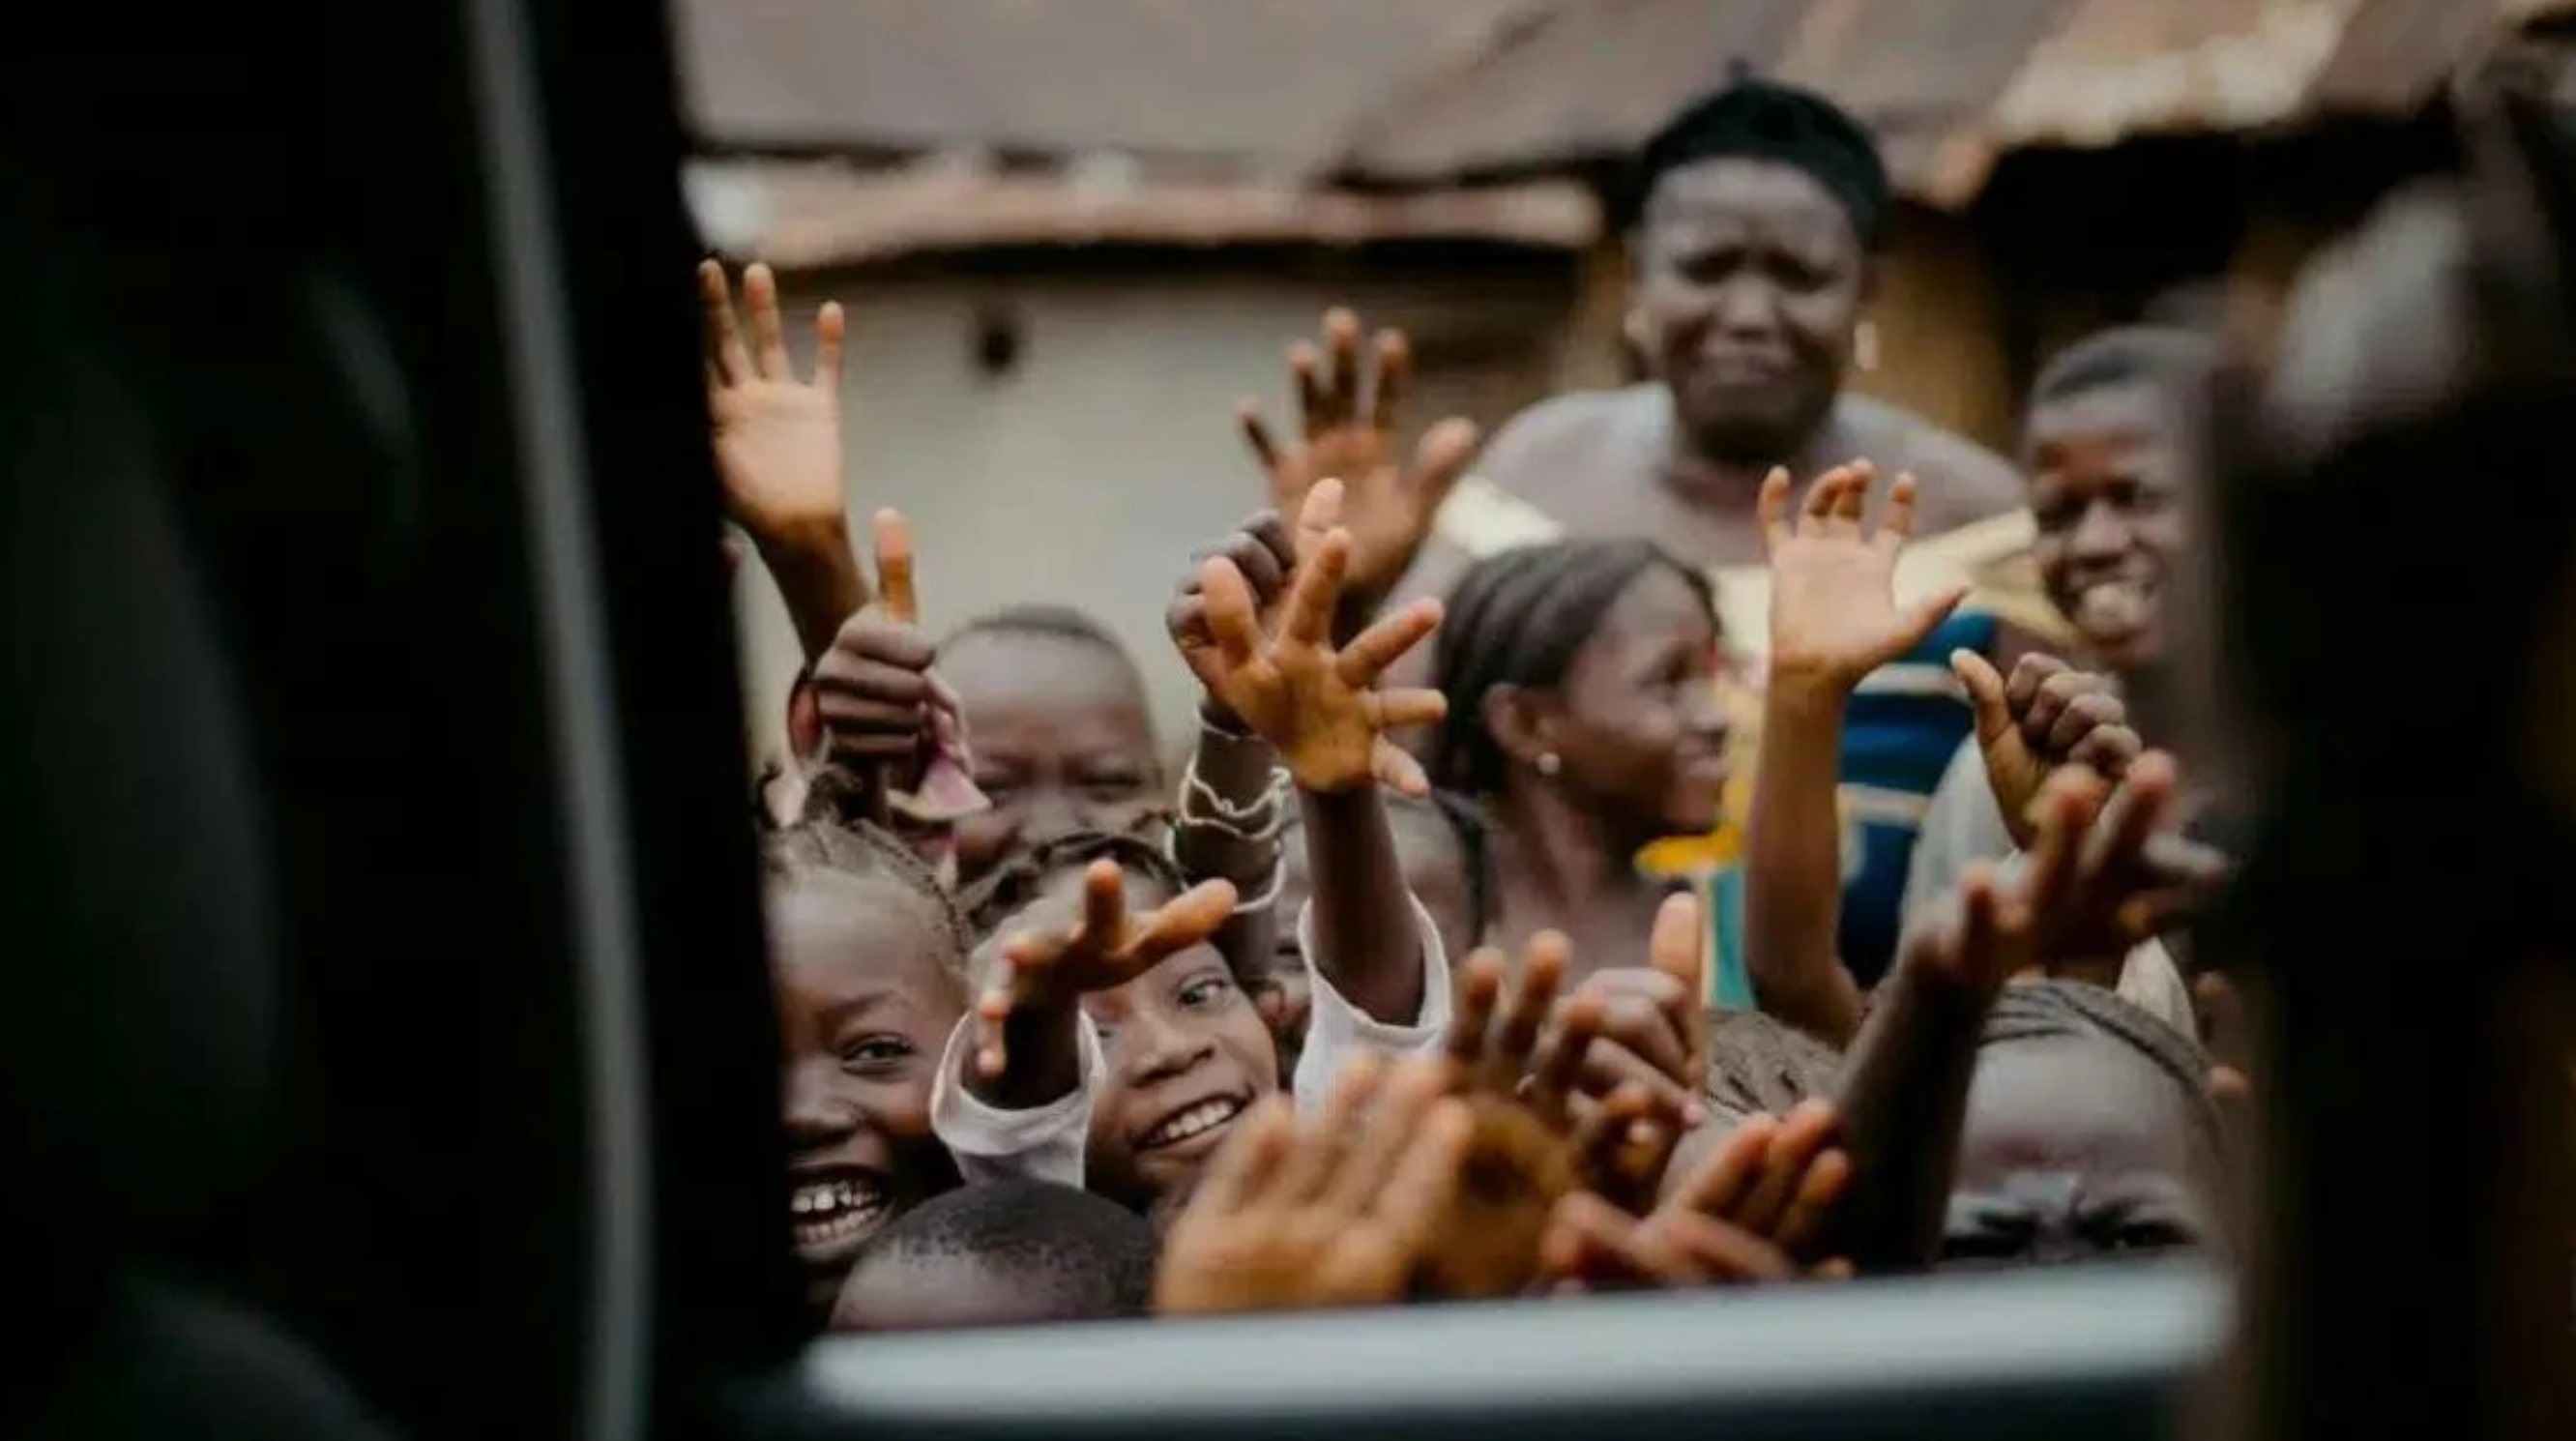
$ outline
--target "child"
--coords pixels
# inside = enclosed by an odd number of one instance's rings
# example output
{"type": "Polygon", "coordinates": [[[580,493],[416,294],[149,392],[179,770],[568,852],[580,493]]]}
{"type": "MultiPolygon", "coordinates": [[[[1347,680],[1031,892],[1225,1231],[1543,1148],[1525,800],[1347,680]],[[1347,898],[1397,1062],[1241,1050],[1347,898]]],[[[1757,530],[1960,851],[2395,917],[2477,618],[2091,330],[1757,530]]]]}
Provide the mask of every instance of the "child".
{"type": "Polygon", "coordinates": [[[1136,662],[1108,629],[1079,612],[1048,606],[1018,606],[993,613],[955,630],[938,645],[941,676],[954,690],[973,738],[974,781],[990,808],[956,819],[954,838],[961,876],[969,883],[1019,852],[1076,831],[1125,832],[1144,823],[1168,802],[1148,695],[1136,662]]]}
{"type": "Polygon", "coordinates": [[[931,1127],[931,1100],[936,1060],[965,1009],[966,924],[925,864],[891,836],[808,821],[765,837],[773,979],[781,1015],[786,1124],[792,1148],[791,1223],[810,1303],[828,1308],[861,1245],[892,1218],[960,1182],[960,1170],[931,1127]]]}
{"type": "MultiPolygon", "coordinates": [[[[818,1309],[830,1307],[852,1261],[870,1236],[914,1206],[965,1181],[1010,1173],[1078,1185],[1082,1176],[1081,1134],[1046,1131],[1045,1118],[1080,1103],[1079,1095],[1035,1094],[1023,1115],[1037,1118],[1033,1137],[1012,1147],[1009,1167],[997,1169],[980,1154],[953,1155],[932,1123],[938,1063],[965,1032],[970,927],[954,900],[906,841],[872,827],[848,828],[812,816],[764,838],[774,986],[781,1014],[786,1126],[791,1144],[791,1223],[808,1299],[818,1309]]],[[[810,799],[819,814],[831,814],[854,783],[844,771],[826,770],[810,799]]]]}
{"type": "MultiPolygon", "coordinates": [[[[2150,741],[2169,740],[2163,680],[2162,595],[2165,579],[2189,543],[2180,502],[2198,439],[2196,400],[2216,362],[2216,345],[2194,332],[2152,326],[2105,329],[2073,345],[2050,361],[2033,386],[2024,429],[2023,460],[2031,475],[2031,503],[2037,529],[2033,558],[2048,599],[2062,612],[2084,652],[2081,660],[2120,679],[2127,711],[2150,741]]],[[[1903,906],[1909,921],[1926,903],[1949,895],[1969,861],[2002,857],[2014,849],[2010,828],[1993,798],[1977,739],[1962,743],[1934,794],[1911,865],[1903,906]]]]}
{"type": "MultiPolygon", "coordinates": [[[[934,1114],[940,1136],[999,1171],[1025,1146],[1037,1158],[1059,1154],[1068,1137],[1086,1143],[1084,1178],[1092,1190],[1142,1210],[1190,1180],[1247,1109],[1282,1086],[1276,1045],[1250,997],[1210,939],[1233,908],[1233,890],[1221,881],[1191,888],[1162,851],[1131,836],[1070,837],[998,872],[970,900],[971,917],[995,938],[977,954],[988,1033],[1007,1038],[997,1073],[978,1075],[962,1045],[941,1069],[934,1114]],[[1016,1075],[1050,1069],[1031,1052],[1049,1032],[1069,1030],[1078,1061],[1077,1094],[1039,1110],[1011,1104],[1016,1075]],[[1039,945],[1089,951],[1087,982],[1048,976],[1067,963],[1052,956],[1033,965],[1039,945]],[[1116,926],[1144,945],[1109,966],[1086,938],[1116,926]]],[[[1316,1013],[1313,1041],[1294,1075],[1299,1095],[1319,1094],[1357,1052],[1422,1053],[1438,1048],[1448,1016],[1448,965],[1432,927],[1423,925],[1426,1013],[1410,1028],[1372,1021],[1320,977],[1309,979],[1316,1013]]],[[[1062,1082],[1048,1078],[1034,1088],[1051,1094],[1062,1082]]]]}
{"type": "Polygon", "coordinates": [[[880,1331],[1014,1324],[1142,1315],[1149,1309],[1158,1245],[1147,1222],[1120,1206],[1074,1188],[1018,1178],[974,1186],[934,1199],[889,1226],[864,1250],[840,1291],[831,1316],[832,1330],[880,1331]]]}
{"type": "Polygon", "coordinates": [[[936,1115],[941,1134],[954,1146],[999,1159],[1053,1129],[1084,1144],[1084,1181],[1099,1194],[1140,1209],[1187,1178],[1256,1101],[1279,1090],[1277,1053],[1263,1021],[1210,938],[1233,907],[1231,886],[1189,887],[1161,851],[1133,837],[1096,834],[1064,838],[997,871],[970,899],[970,916],[991,939],[977,954],[979,977],[1005,997],[1003,1073],[978,1075],[964,1049],[941,1073],[936,1115]],[[1130,917],[1145,946],[1104,944],[1091,954],[1122,950],[1121,960],[1085,977],[1060,956],[1039,967],[1019,945],[1033,935],[1070,936],[1087,925],[1095,938],[1105,929],[1093,922],[1104,903],[1130,917]],[[1003,1108],[1013,1077],[1044,1065],[1031,1054],[1069,1027],[1078,1053],[1078,1091],[1044,1117],[1027,1108],[1003,1108]]]}

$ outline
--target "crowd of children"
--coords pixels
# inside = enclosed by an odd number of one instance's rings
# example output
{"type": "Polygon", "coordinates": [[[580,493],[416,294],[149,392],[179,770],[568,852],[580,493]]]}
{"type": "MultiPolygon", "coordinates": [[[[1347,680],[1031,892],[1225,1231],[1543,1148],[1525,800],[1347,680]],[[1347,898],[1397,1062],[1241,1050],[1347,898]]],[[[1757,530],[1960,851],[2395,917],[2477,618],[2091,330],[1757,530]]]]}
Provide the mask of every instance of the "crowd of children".
{"type": "Polygon", "coordinates": [[[809,662],[787,702],[792,753],[759,787],[791,1158],[788,1228],[816,1325],[869,1329],[1547,1294],[1607,1287],[1784,1284],[1880,1272],[2226,1247],[2232,1071],[2213,1062],[2181,932],[2225,864],[2170,757],[2160,595],[2190,530],[2183,507],[2213,343],[2186,329],[2133,326],[2078,343],[2041,374],[2016,465],[1844,389],[1888,189],[1867,135],[1818,96],[1746,78],[1676,118],[1641,156],[1632,336],[1656,378],[1627,390],[1542,404],[1478,450],[1463,422],[1398,452],[1410,353],[1338,311],[1289,360],[1303,411],[1295,434],[1244,418],[1271,506],[1173,565],[1172,657],[1137,657],[1081,613],[1026,606],[940,629],[920,614],[912,536],[891,512],[853,544],[837,418],[842,314],[825,305],[800,376],[769,271],[701,267],[716,448],[731,518],[787,599],[809,662]],[[1177,776],[1152,725],[1142,667],[1177,659],[1199,683],[1198,733],[1177,776]]]}

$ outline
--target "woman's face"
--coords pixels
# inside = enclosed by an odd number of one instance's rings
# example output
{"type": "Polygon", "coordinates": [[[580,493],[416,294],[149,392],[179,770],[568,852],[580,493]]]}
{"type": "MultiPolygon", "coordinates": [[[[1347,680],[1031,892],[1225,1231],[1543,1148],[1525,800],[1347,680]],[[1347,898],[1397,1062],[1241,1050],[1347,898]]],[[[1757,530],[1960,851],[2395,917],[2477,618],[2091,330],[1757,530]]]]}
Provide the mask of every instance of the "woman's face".
{"type": "Polygon", "coordinates": [[[1031,631],[996,629],[970,632],[947,645],[939,659],[939,673],[957,693],[974,751],[976,783],[993,807],[959,820],[954,833],[961,880],[971,880],[1018,852],[1079,831],[1128,832],[1164,800],[1148,700],[1123,656],[1093,640],[1031,631]]]}
{"type": "Polygon", "coordinates": [[[1622,830],[1645,837],[1704,833],[1717,826],[1728,772],[1728,720],[1720,692],[1720,653],[1715,620],[1700,594],[1669,568],[1656,566],[1643,573],[1608,611],[1600,628],[1579,650],[1563,684],[1545,740],[1560,762],[1559,780],[1622,830]]]}
{"type": "Polygon", "coordinates": [[[1638,337],[1670,390],[1684,434],[1710,458],[1766,463],[1790,456],[1824,421],[1840,388],[1869,281],[1865,253],[1847,212],[1821,183],[1799,168],[1767,160],[1722,157],[1692,164],[1661,177],[1648,200],[1636,242],[1638,337]]]}
{"type": "Polygon", "coordinates": [[[952,1159],[931,1131],[931,1093],[939,1057],[963,1010],[963,990],[942,960],[952,941],[927,900],[892,880],[818,877],[772,895],[773,978],[781,1017],[786,1126],[792,1147],[790,1227],[812,1303],[828,1308],[862,1245],[894,1217],[959,1182],[952,1159]]]}
{"type": "Polygon", "coordinates": [[[2057,1264],[2179,1251],[2218,1243],[2218,1163],[2172,1077],[2122,1042],[2088,1037],[2006,1042],[1982,1051],[1974,1077],[1943,1237],[1942,1265],[1959,1267],[2057,1264]]]}

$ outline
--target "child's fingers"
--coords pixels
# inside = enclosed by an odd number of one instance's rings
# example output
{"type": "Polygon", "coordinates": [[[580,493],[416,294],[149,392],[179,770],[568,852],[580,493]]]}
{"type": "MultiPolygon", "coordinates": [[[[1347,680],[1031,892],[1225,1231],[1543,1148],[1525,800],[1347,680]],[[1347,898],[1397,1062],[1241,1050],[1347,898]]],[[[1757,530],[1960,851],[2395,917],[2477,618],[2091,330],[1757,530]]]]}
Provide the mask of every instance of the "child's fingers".
{"type": "Polygon", "coordinates": [[[1304,557],[1293,576],[1283,610],[1280,631],[1283,640],[1309,647],[1322,647],[1330,643],[1334,615],[1338,609],[1349,564],[1351,540],[1347,532],[1336,528],[1326,533],[1311,556],[1304,557]]]}
{"type": "Polygon", "coordinates": [[[1578,1088],[1582,1093],[1599,1096],[1632,1086],[1642,1090],[1654,1101],[1656,1115],[1679,1127],[1687,1127],[1705,1119],[1705,1107],[1688,1085],[1635,1049],[1606,1036],[1593,1042],[1583,1053],[1578,1088]]]}
{"type": "Polygon", "coordinates": [[[1417,758],[1381,735],[1372,744],[1372,771],[1379,783],[1409,797],[1420,799],[1429,796],[1430,788],[1427,774],[1417,758]]]}
{"type": "Polygon", "coordinates": [[[1495,1088],[1508,1090],[1527,1072],[1529,1062],[1555,1003],[1556,997],[1571,957],[1571,943],[1563,933],[1550,930],[1535,935],[1526,947],[1521,978],[1505,1003],[1500,1027],[1488,1059],[1491,1074],[1500,1084],[1495,1088]]]}
{"type": "Polygon", "coordinates": [[[1796,1279],[1796,1266],[1783,1248],[1737,1225],[1692,1211],[1666,1211],[1649,1218],[1640,1229],[1681,1259],[1677,1269],[1699,1284],[1776,1284],[1796,1279]]]}
{"type": "Polygon", "coordinates": [[[1814,1157],[1772,1234],[1773,1243],[1792,1257],[1803,1257],[1823,1233],[1848,1186],[1853,1171],[1847,1152],[1830,1146],[1814,1157]]]}
{"type": "Polygon", "coordinates": [[[744,296],[753,334],[754,361],[761,378],[789,379],[790,367],[775,275],[765,263],[754,263],[746,268],[743,279],[744,296]]]}
{"type": "Polygon", "coordinates": [[[724,266],[712,257],[701,262],[697,273],[702,312],[706,360],[712,380],[720,386],[739,384],[754,377],[750,357],[740,337],[724,266]]]}
{"type": "Polygon", "coordinates": [[[1754,516],[1762,525],[1762,543],[1769,549],[1780,549],[1780,542],[1790,537],[1790,504],[1790,480],[1787,467],[1773,467],[1762,479],[1762,490],[1754,501],[1754,516]]]}
{"type": "Polygon", "coordinates": [[[1681,985],[1676,1014],[1688,1052],[1687,1063],[1695,1072],[1705,1066],[1708,1048],[1707,971],[1712,940],[1702,905],[1694,893],[1684,891],[1667,898],[1659,907],[1648,941],[1648,967],[1673,978],[1681,985]]]}
{"type": "Polygon", "coordinates": [[[1804,498],[1799,525],[1801,532],[1821,526],[1830,520],[1841,492],[1848,478],[1848,471],[1841,466],[1828,471],[1813,482],[1804,498]]]}
{"type": "Polygon", "coordinates": [[[1276,1195],[1286,1204],[1313,1205],[1329,1191],[1343,1164],[1348,1138],[1356,1134],[1380,1090],[1389,1064],[1377,1053],[1362,1052],[1346,1065],[1327,1095],[1324,1106],[1311,1125],[1301,1125],[1299,1143],[1281,1169],[1276,1195]]]}
{"type": "Polygon", "coordinates": [[[1980,740],[1990,742],[2005,732],[2012,724],[2005,680],[1983,655],[1967,648],[1951,651],[1949,659],[1951,669],[1968,693],[1975,719],[1975,727],[1980,740]]]}
{"type": "Polygon", "coordinates": [[[978,1074],[987,1079],[997,1079],[1005,1073],[1007,1066],[1007,1053],[1004,1039],[1007,1021],[1012,1007],[1012,989],[1008,979],[1010,963],[1006,960],[1005,980],[986,990],[978,999],[975,1007],[976,1065],[978,1074]]]}
{"type": "Polygon", "coordinates": [[[1321,353],[1312,342],[1302,340],[1291,343],[1287,352],[1287,362],[1300,413],[1300,421],[1305,438],[1310,443],[1329,428],[1329,401],[1326,394],[1321,353]]]}
{"type": "Polygon", "coordinates": [[[1667,1269],[1639,1248],[1637,1237],[1642,1228],[1636,1220],[1593,1193],[1577,1191],[1562,1199],[1551,1214],[1541,1254],[1544,1272],[1552,1277],[1598,1285],[1630,1286],[1660,1284],[1667,1269]]]}
{"type": "Polygon", "coordinates": [[[1087,950],[1104,951],[1118,948],[1129,927],[1124,876],[1116,862],[1104,858],[1090,863],[1084,874],[1078,935],[1087,950]]]}
{"type": "Polygon", "coordinates": [[[1400,1161],[1377,1193],[1372,1216],[1379,1229],[1405,1254],[1418,1257],[1428,1251],[1453,1213],[1473,1132],[1468,1106],[1458,1099],[1445,1097],[1434,1102],[1399,1152],[1400,1161]]]}
{"type": "Polygon", "coordinates": [[[2040,652],[2025,653],[2018,659],[2005,685],[2005,698],[2008,709],[2016,716],[2023,714],[2035,703],[2040,692],[2049,679],[2072,668],[2060,658],[2040,652]]]}
{"type": "Polygon", "coordinates": [[[814,329],[815,347],[812,383],[814,388],[829,396],[837,397],[846,331],[846,315],[838,301],[827,301],[817,309],[814,329]]]}
{"type": "Polygon", "coordinates": [[[1910,537],[1914,522],[1917,499],[1917,481],[1911,473],[1899,472],[1891,487],[1881,524],[1872,538],[1879,545],[1890,549],[1900,547],[1910,537]]]}
{"type": "Polygon", "coordinates": [[[1417,1063],[1393,1065],[1375,1089],[1373,1102],[1364,1113],[1341,1118],[1347,1128],[1336,1132],[1345,1142],[1336,1171],[1324,1193],[1322,1205],[1330,1213],[1356,1220],[1375,1208],[1412,1139],[1444,1092],[1443,1078],[1437,1067],[1417,1063]]]}
{"type": "Polygon", "coordinates": [[[1346,308],[1334,307],[1324,317],[1327,364],[1324,389],[1327,425],[1336,428],[1357,420],[1361,386],[1360,327],[1356,316],[1346,308]]]}
{"type": "Polygon", "coordinates": [[[1384,327],[1373,336],[1371,373],[1365,388],[1370,426],[1381,433],[1391,433],[1397,429],[1412,376],[1409,341],[1402,331],[1384,327]]]}
{"type": "Polygon", "coordinates": [[[1255,401],[1246,397],[1238,403],[1238,423],[1244,438],[1256,461],[1266,473],[1275,473],[1281,466],[1281,452],[1255,401]]]}
{"type": "Polygon", "coordinates": [[[1488,946],[1472,952],[1460,969],[1455,985],[1452,1019],[1445,1038],[1445,1051],[1459,1085],[1472,1084],[1482,1075],[1492,1023],[1503,992],[1508,966],[1501,950],[1488,946]]]}
{"type": "Polygon", "coordinates": [[[1267,1192],[1296,1141],[1298,1128],[1292,1102],[1284,1095],[1273,1095],[1262,1100],[1243,1118],[1209,1162],[1190,1192],[1188,1211],[1224,1215],[1240,1212],[1267,1192]]]}
{"type": "Polygon", "coordinates": [[[2086,875],[2101,877],[2138,870],[2147,846],[2172,808],[2179,780],[2171,758],[2163,752],[2147,752],[2133,762],[2124,783],[2103,808],[2102,820],[2088,840],[2083,866],[2086,875]]]}
{"type": "Polygon", "coordinates": [[[1857,535],[1875,476],[1874,464],[1860,459],[1844,468],[1847,478],[1834,497],[1832,516],[1840,533],[1857,535]]]}
{"type": "Polygon", "coordinates": [[[1645,1085],[1632,1082],[1621,1086],[1596,1102],[1586,1098],[1574,1108],[1570,1135],[1577,1160],[1598,1191],[1625,1196],[1650,1195],[1681,1129],[1669,1106],[1645,1085]]]}
{"type": "Polygon", "coordinates": [[[2100,809],[2102,788],[2098,778],[2079,768],[2067,766],[2050,773],[2033,803],[2035,837],[2019,887],[2024,902],[2037,916],[2054,916],[2060,899],[2075,881],[2084,835],[2100,809]]]}
{"type": "Polygon", "coordinates": [[[1776,1234],[1791,1201],[1805,1181],[1808,1169],[1831,1142],[1839,1129],[1839,1115],[1829,1102],[1810,1100],[1802,1103],[1785,1116],[1768,1143],[1757,1181],[1743,1201],[1727,1219],[1767,1238],[1776,1234]]]}
{"type": "Polygon", "coordinates": [[[1784,467],[1775,467],[1767,473],[1761,486],[1757,501],[1757,516],[1767,546],[1774,549],[1790,537],[1790,499],[1792,492],[1791,473],[1784,467]]]}
{"type": "Polygon", "coordinates": [[[1230,920],[1238,899],[1237,887],[1224,879],[1212,879],[1196,885],[1151,914],[1138,927],[1125,952],[1136,969],[1148,968],[1169,956],[1207,941],[1230,920]]]}
{"type": "Polygon", "coordinates": [[[2126,718],[2125,707],[2118,698],[2105,691],[2085,691],[2068,697],[2055,721],[2049,728],[2044,745],[2047,754],[2061,756],[2070,755],[2077,744],[2096,729],[2123,724],[2126,718]]]}
{"type": "Polygon", "coordinates": [[[1249,584],[1232,562],[1220,556],[1204,561],[1199,574],[1205,624],[1228,671],[1239,672],[1254,664],[1263,644],[1257,609],[1249,584]]]}
{"type": "Polygon", "coordinates": [[[2136,730],[2122,722],[2096,724],[2066,751],[2068,763],[2082,766],[2114,782],[2124,780],[2128,769],[2145,750],[2143,739],[2136,730]]]}
{"type": "Polygon", "coordinates": [[[1326,537],[1339,526],[1346,490],[1342,480],[1333,476],[1314,480],[1303,500],[1295,522],[1294,557],[1300,564],[1319,552],[1326,537]]]}
{"type": "Polygon", "coordinates": [[[1674,1204],[1693,1211],[1724,1217],[1734,1214],[1755,1185],[1779,1122],[1765,1114],[1747,1118],[1719,1142],[1673,1195],[1674,1204]]]}
{"type": "Polygon", "coordinates": [[[1443,615],[1440,601],[1427,598],[1412,602],[1370,624],[1341,648],[1335,670],[1344,684],[1357,688],[1372,685],[1380,675],[1435,631],[1443,615]]]}
{"type": "Polygon", "coordinates": [[[1451,417],[1431,427],[1418,442],[1413,458],[1412,479],[1415,500],[1424,514],[1436,514],[1454,487],[1466,473],[1475,454],[1482,434],[1475,423],[1462,417],[1451,417]]]}
{"type": "Polygon", "coordinates": [[[874,515],[873,528],[880,602],[888,618],[907,625],[919,623],[919,608],[915,583],[913,538],[907,520],[897,511],[883,508],[874,515]]]}
{"type": "Polygon", "coordinates": [[[1524,1101],[1552,1123],[1562,1118],[1567,1103],[1583,1083],[1589,1058],[1600,1035],[1604,1009],[1600,997],[1578,994],[1563,1006],[1539,1043],[1524,1081],[1518,1083],[1524,1101]]]}
{"type": "Polygon", "coordinates": [[[1679,981],[1683,994],[1695,998],[1705,996],[1705,970],[1709,936],[1703,924],[1703,912],[1696,895],[1681,891],[1665,899],[1658,907],[1647,944],[1648,968],[1679,981]]]}
{"type": "Polygon", "coordinates": [[[1446,716],[1447,702],[1443,692],[1425,688],[1402,688],[1383,692],[1365,691],[1359,697],[1363,720],[1374,730],[1381,732],[1437,724],[1446,716]]]}

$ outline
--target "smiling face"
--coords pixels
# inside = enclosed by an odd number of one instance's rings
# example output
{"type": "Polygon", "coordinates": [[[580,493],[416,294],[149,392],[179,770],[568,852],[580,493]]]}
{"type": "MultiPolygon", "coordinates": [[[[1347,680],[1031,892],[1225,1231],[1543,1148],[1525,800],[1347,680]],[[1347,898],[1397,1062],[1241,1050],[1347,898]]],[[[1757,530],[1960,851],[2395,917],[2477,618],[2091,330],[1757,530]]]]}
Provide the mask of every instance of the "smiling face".
{"type": "Polygon", "coordinates": [[[1867,255],[1848,213],[1825,186],[1803,170],[1776,161],[1732,157],[1703,160],[1670,172],[1655,183],[1636,238],[1638,335],[1672,394],[1678,423],[1695,448],[1712,459],[1763,464],[1789,457],[1822,425],[1839,391],[1868,285],[1867,255]]]}
{"type": "Polygon", "coordinates": [[[1716,622],[1704,597],[1671,568],[1657,564],[1641,573],[1608,611],[1600,627],[1578,652],[1558,692],[1542,739],[1561,760],[1561,782],[1625,832],[1648,838],[1707,832],[1718,823],[1727,775],[1729,721],[1719,692],[1720,654],[1716,622]]]}
{"type": "Polygon", "coordinates": [[[971,739],[977,785],[993,803],[990,809],[961,818],[954,833],[961,880],[979,877],[1011,855],[1079,831],[1126,833],[1164,799],[1149,703],[1132,666],[1117,651],[1093,639],[1029,629],[998,628],[970,631],[948,643],[938,660],[939,673],[957,693],[971,739]]]}
{"type": "Polygon", "coordinates": [[[2202,1140],[2171,1077],[2123,1043],[2099,1037],[2067,1037],[1993,1044],[1979,1054],[1943,1236],[1944,1266],[2044,1265],[2173,1252],[2217,1240],[2217,1159],[2202,1140]]]}
{"type": "Polygon", "coordinates": [[[790,1234],[813,1304],[827,1308],[864,1242],[897,1214],[959,1183],[954,1163],[931,1130],[930,1101],[937,1060],[963,1009],[963,988],[942,962],[950,942],[929,899],[897,879],[817,875],[772,893],[773,978],[782,1022],[786,1124],[791,1144],[790,1234]]]}
{"type": "Polygon", "coordinates": [[[2153,380],[2130,380],[2054,398],[2035,407],[2026,428],[2025,454],[2037,533],[2033,556],[2049,596],[2104,665],[2124,671],[2155,662],[2163,652],[2162,600],[2165,578],[2185,540],[2182,513],[2186,458],[2172,398],[2153,380]]]}
{"type": "MultiPolygon", "coordinates": [[[[1086,1161],[1088,1189],[1139,1209],[1192,1178],[1252,1103],[1279,1090],[1277,1053],[1269,1029],[1213,944],[1201,944],[1175,954],[1123,986],[1085,997],[1084,1010],[1100,1034],[1107,1061],[1107,1082],[1096,1099],[1086,1161]]],[[[1039,901],[998,928],[997,934],[1062,924],[1076,915],[1083,880],[1078,868],[1058,877],[1039,901]]],[[[1130,873],[1127,898],[1132,909],[1158,906],[1173,898],[1152,880],[1130,873]]]]}

